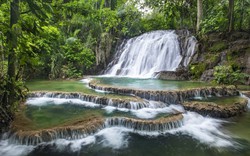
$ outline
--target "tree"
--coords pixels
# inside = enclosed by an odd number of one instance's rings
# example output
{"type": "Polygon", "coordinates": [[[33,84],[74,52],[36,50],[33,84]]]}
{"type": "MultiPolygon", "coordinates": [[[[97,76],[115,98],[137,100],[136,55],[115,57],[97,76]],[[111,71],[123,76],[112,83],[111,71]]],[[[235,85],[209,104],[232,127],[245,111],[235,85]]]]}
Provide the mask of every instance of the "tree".
{"type": "Polygon", "coordinates": [[[8,57],[8,73],[7,71],[8,76],[8,80],[7,87],[9,91],[8,97],[5,102],[6,102],[6,104],[10,106],[11,105],[15,102],[15,89],[14,82],[16,78],[16,66],[15,68],[16,60],[16,54],[17,42],[18,28],[17,24],[19,19],[20,14],[19,11],[19,0],[13,0],[10,4],[10,27],[8,37],[9,52],[8,57]]]}
{"type": "MultiPolygon", "coordinates": [[[[5,8],[4,16],[5,20],[0,22],[3,22],[2,30],[6,36],[6,40],[1,37],[1,42],[5,41],[7,43],[3,49],[3,44],[1,44],[1,52],[5,51],[3,54],[7,55],[7,73],[3,72],[3,76],[1,73],[0,94],[0,116],[1,118],[0,125],[3,123],[9,123],[13,118],[13,114],[16,107],[22,99],[24,99],[24,88],[23,82],[21,79],[20,68],[21,70],[20,63],[21,62],[17,57],[18,52],[20,56],[20,40],[21,40],[20,36],[25,38],[21,31],[28,28],[22,27],[24,23],[20,19],[21,12],[20,5],[24,8],[29,8],[29,10],[22,13],[25,14],[31,12],[35,15],[41,17],[45,15],[41,13],[41,10],[38,4],[43,4],[43,2],[35,2],[31,0],[19,1],[21,0],[12,0],[10,1],[5,1],[5,8]],[[9,21],[9,24],[6,24],[6,21],[9,21]],[[9,20],[5,19],[9,18],[9,20]]],[[[1,61],[6,62],[4,56],[1,61]]],[[[0,3],[0,6],[4,3],[0,3]]]]}
{"type": "Polygon", "coordinates": [[[234,0],[229,0],[229,26],[228,31],[230,32],[234,30],[234,0]]]}
{"type": "Polygon", "coordinates": [[[198,33],[200,29],[200,25],[202,20],[203,14],[202,0],[197,0],[197,19],[196,32],[198,33]]]}

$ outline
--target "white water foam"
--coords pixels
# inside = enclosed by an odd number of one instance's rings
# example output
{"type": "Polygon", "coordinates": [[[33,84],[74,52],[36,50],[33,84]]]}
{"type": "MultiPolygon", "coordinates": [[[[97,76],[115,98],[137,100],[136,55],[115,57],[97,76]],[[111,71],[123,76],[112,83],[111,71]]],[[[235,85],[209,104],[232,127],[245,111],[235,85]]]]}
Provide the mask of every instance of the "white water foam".
{"type": "Polygon", "coordinates": [[[7,141],[9,140],[0,140],[0,156],[24,156],[31,152],[35,147],[35,146],[18,145],[14,144],[11,144],[7,141]]]}
{"type": "Polygon", "coordinates": [[[240,96],[247,99],[248,100],[248,104],[247,105],[250,110],[250,98],[245,95],[241,93],[240,92],[240,96]]]}
{"type": "Polygon", "coordinates": [[[92,78],[85,78],[79,81],[85,84],[89,84],[90,82],[91,80],[92,82],[92,78]]]}
{"type": "Polygon", "coordinates": [[[101,106],[101,105],[90,102],[83,101],[79,99],[74,99],[58,98],[41,97],[37,98],[29,98],[26,103],[27,105],[40,106],[45,106],[53,104],[53,105],[72,104],[76,105],[80,105],[91,108],[99,107],[103,107],[104,110],[109,114],[116,110],[119,111],[124,112],[128,112],[142,119],[148,119],[156,117],[159,114],[165,113],[169,113],[184,112],[184,110],[182,106],[178,105],[172,105],[165,107],[161,107],[164,106],[160,103],[156,102],[148,101],[149,105],[148,108],[134,109],[123,108],[119,108],[112,106],[101,106]]]}
{"type": "Polygon", "coordinates": [[[145,108],[134,110],[129,109],[125,108],[119,108],[111,106],[107,106],[102,109],[105,109],[107,113],[111,113],[116,110],[124,112],[129,112],[136,116],[137,117],[143,119],[150,119],[155,117],[159,114],[166,113],[172,113],[183,112],[185,111],[182,106],[178,105],[171,105],[166,107],[160,108],[145,108]]]}
{"type": "Polygon", "coordinates": [[[94,144],[96,141],[96,137],[94,135],[90,135],[92,136],[89,136],[85,138],[74,140],[58,139],[49,143],[46,144],[55,144],[57,149],[57,150],[61,151],[65,150],[66,147],[69,147],[71,151],[75,152],[81,150],[81,148],[84,148],[82,147],[90,144],[94,144]]]}
{"type": "MultiPolygon", "coordinates": [[[[137,131],[130,129],[122,127],[114,127],[106,128],[100,131],[91,137],[95,137],[102,138],[99,142],[105,147],[109,147],[114,149],[118,149],[123,148],[128,146],[129,142],[129,133],[136,133],[140,135],[147,136],[157,136],[166,134],[170,133],[171,134],[178,135],[183,134],[188,135],[201,142],[209,146],[216,147],[232,147],[235,145],[232,139],[229,135],[223,133],[220,129],[221,126],[225,121],[202,116],[196,113],[192,112],[188,112],[184,114],[184,125],[181,127],[176,129],[168,130],[164,132],[155,132],[137,131]]],[[[89,138],[87,137],[88,142],[85,138],[80,141],[77,141],[77,145],[74,145],[74,149],[78,149],[75,146],[79,147],[81,145],[96,143],[98,139],[89,138]]]]}
{"type": "Polygon", "coordinates": [[[183,113],[184,119],[184,125],[181,127],[175,130],[171,130],[171,133],[177,133],[181,132],[181,133],[189,135],[203,143],[207,144],[210,146],[220,147],[224,147],[233,146],[234,144],[232,141],[231,137],[223,133],[220,129],[222,123],[225,123],[225,121],[208,117],[204,117],[196,113],[192,112],[188,112],[184,114],[183,113]]]}
{"type": "Polygon", "coordinates": [[[95,134],[81,139],[73,140],[60,139],[44,144],[55,144],[57,148],[57,149],[61,151],[65,149],[65,147],[70,147],[71,151],[75,152],[80,150],[85,147],[84,146],[92,144],[100,144],[104,147],[108,147],[114,149],[118,149],[127,147],[128,143],[128,139],[127,134],[130,130],[125,128],[116,127],[112,127],[110,128],[106,128],[102,130],[101,130],[95,134]]]}
{"type": "MultiPolygon", "coordinates": [[[[56,150],[62,151],[66,149],[66,148],[70,148],[71,151],[75,152],[80,150],[84,150],[85,146],[88,145],[95,146],[95,144],[110,148],[115,149],[127,148],[129,143],[129,137],[130,137],[129,133],[135,133],[144,136],[150,136],[150,137],[162,135],[169,133],[175,135],[181,135],[183,134],[188,135],[197,140],[209,146],[216,147],[236,147],[230,136],[223,133],[220,129],[221,125],[226,121],[205,117],[204,117],[196,113],[190,112],[184,113],[184,125],[179,128],[170,130],[163,132],[153,132],[135,131],[135,130],[122,127],[113,127],[105,128],[94,134],[89,136],[82,139],[72,140],[60,139],[47,143],[43,143],[37,146],[46,145],[56,145],[56,150]]],[[[8,140],[2,140],[0,143],[0,155],[17,156],[21,156],[26,155],[33,150],[36,146],[15,145],[8,142],[8,140]]]]}
{"type": "Polygon", "coordinates": [[[82,105],[86,107],[90,107],[92,108],[97,107],[101,107],[99,106],[101,105],[90,102],[83,101],[79,99],[74,99],[58,98],[41,97],[37,97],[39,98],[29,98],[26,103],[27,105],[42,106],[53,104],[56,105],[69,104],[82,105]]]}
{"type": "Polygon", "coordinates": [[[24,156],[31,152],[38,146],[55,145],[56,145],[56,148],[58,151],[62,151],[68,148],[73,152],[80,151],[78,150],[84,149],[84,146],[89,145],[96,144],[94,143],[100,144],[104,147],[108,147],[113,149],[117,149],[126,148],[128,144],[128,134],[129,130],[125,128],[112,127],[110,128],[106,128],[102,130],[101,130],[95,134],[81,139],[74,140],[58,139],[47,143],[43,143],[36,146],[17,145],[15,144],[9,143],[8,139],[6,140],[1,140],[0,143],[0,155],[3,156],[24,156]]]}

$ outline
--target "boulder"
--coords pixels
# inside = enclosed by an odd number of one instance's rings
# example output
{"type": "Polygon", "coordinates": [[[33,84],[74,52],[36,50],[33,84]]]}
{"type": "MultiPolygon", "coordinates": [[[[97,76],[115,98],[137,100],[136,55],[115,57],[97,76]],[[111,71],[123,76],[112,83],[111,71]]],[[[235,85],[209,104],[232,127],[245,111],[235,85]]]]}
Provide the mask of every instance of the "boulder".
{"type": "Polygon", "coordinates": [[[177,67],[176,71],[164,71],[156,72],[155,75],[158,79],[167,80],[189,80],[189,73],[187,69],[182,67],[178,68],[177,67]]]}
{"type": "Polygon", "coordinates": [[[214,78],[214,74],[213,76],[214,72],[214,69],[211,69],[207,70],[204,72],[203,73],[200,80],[203,81],[212,81],[214,78]]]}

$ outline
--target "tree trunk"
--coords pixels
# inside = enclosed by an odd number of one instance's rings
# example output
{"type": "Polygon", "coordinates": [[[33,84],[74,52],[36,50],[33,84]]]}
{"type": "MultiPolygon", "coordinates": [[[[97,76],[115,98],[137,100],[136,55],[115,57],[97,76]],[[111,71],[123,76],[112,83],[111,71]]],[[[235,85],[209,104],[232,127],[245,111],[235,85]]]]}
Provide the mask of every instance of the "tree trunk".
{"type": "Polygon", "coordinates": [[[197,22],[196,29],[196,33],[198,33],[200,29],[200,24],[202,20],[203,14],[202,0],[197,0],[197,22]]]}
{"type": "Polygon", "coordinates": [[[244,17],[244,1],[246,0],[241,0],[241,5],[240,18],[239,29],[242,30],[242,26],[244,17]]]}
{"type": "Polygon", "coordinates": [[[116,9],[117,1],[118,0],[111,0],[111,10],[115,10],[116,9]]]}
{"type": "Polygon", "coordinates": [[[16,60],[16,53],[15,51],[17,47],[17,30],[18,32],[16,25],[18,23],[19,17],[19,0],[13,0],[10,4],[10,25],[10,29],[8,37],[9,48],[8,61],[8,73],[7,71],[8,77],[8,81],[7,88],[9,91],[8,97],[6,103],[8,106],[9,108],[15,101],[15,87],[14,83],[16,74],[16,66],[15,68],[16,60]]]}
{"type": "Polygon", "coordinates": [[[3,34],[0,30],[0,78],[2,79],[3,78],[5,73],[4,72],[4,55],[3,40],[3,34]]]}
{"type": "Polygon", "coordinates": [[[231,32],[234,30],[234,0],[229,0],[229,27],[228,31],[231,32]]]}

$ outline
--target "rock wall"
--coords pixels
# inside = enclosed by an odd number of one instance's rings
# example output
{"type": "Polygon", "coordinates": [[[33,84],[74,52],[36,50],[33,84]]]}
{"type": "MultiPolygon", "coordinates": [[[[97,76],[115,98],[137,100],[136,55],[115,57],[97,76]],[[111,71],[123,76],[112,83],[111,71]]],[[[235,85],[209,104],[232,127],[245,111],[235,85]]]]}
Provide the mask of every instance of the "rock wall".
{"type": "Polygon", "coordinates": [[[102,67],[106,68],[108,61],[109,58],[111,53],[113,39],[111,35],[107,33],[102,33],[101,36],[99,43],[96,47],[96,66],[104,66],[102,67]]]}
{"type": "MultiPolygon", "coordinates": [[[[199,79],[203,81],[209,81],[213,80],[214,67],[220,65],[228,65],[232,66],[236,70],[240,70],[245,73],[250,74],[250,32],[242,32],[222,33],[216,32],[205,35],[199,39],[197,52],[192,59],[190,66],[190,68],[193,78],[199,79]]],[[[250,84],[250,77],[249,80],[245,80],[245,84],[250,84]]]]}

